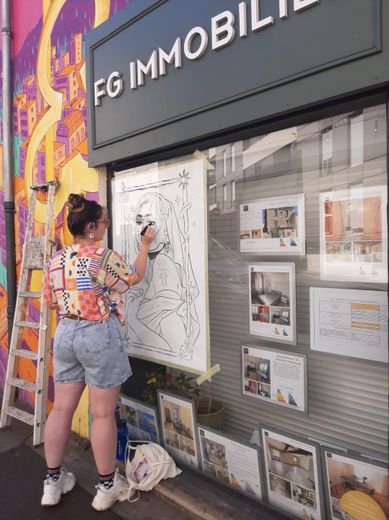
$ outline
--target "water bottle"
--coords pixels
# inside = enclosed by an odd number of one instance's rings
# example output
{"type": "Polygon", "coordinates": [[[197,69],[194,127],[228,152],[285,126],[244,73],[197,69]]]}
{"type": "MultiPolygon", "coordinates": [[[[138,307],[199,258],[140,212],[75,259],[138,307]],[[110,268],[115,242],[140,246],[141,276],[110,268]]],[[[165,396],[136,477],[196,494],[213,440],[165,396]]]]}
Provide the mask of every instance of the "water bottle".
{"type": "Polygon", "coordinates": [[[117,430],[117,442],[116,459],[119,460],[124,460],[125,458],[125,453],[127,444],[128,434],[128,430],[126,422],[126,420],[122,419],[118,421],[117,430]]]}

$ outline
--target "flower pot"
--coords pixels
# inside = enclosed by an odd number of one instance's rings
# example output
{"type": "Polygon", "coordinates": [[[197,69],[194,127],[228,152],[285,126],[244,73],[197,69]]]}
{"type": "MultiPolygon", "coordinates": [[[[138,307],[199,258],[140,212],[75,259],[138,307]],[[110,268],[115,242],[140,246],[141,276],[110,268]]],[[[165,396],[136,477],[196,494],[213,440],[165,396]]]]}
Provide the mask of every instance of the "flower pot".
{"type": "Polygon", "coordinates": [[[224,409],[224,405],[221,401],[209,398],[202,398],[196,401],[196,415],[198,423],[215,429],[220,429],[222,421],[224,409]]]}

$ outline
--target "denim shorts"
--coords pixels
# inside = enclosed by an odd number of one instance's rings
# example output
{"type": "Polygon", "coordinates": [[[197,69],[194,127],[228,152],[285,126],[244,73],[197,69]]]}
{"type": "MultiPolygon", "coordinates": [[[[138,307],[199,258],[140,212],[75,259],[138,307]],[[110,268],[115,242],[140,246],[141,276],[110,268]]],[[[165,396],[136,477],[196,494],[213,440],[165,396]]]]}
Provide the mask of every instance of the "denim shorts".
{"type": "Polygon", "coordinates": [[[62,319],[57,327],[54,339],[54,383],[65,383],[83,381],[89,386],[97,388],[110,388],[118,386],[127,380],[132,373],[128,357],[121,334],[121,325],[115,315],[105,321],[98,321],[74,320],[66,318],[62,319]]]}

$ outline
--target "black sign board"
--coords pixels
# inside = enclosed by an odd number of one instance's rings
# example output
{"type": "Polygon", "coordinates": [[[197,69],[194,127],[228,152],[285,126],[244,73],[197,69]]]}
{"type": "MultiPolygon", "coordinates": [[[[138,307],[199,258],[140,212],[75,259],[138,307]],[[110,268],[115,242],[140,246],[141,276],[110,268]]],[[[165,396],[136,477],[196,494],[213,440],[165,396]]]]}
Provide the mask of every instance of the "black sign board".
{"type": "Polygon", "coordinates": [[[241,1],[235,0],[212,1],[206,0],[134,0],[126,10],[113,17],[87,35],[87,68],[89,163],[93,166],[143,154],[251,122],[260,120],[313,103],[388,81],[389,75],[382,50],[381,19],[388,21],[388,6],[381,6],[380,0],[252,0],[241,1]]]}

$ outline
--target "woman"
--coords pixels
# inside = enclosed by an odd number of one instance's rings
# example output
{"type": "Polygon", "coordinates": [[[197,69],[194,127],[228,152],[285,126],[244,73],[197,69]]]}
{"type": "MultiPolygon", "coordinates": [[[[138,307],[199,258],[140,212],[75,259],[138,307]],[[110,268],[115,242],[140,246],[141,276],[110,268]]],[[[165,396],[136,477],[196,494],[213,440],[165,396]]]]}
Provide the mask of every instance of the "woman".
{"type": "Polygon", "coordinates": [[[57,310],[61,318],[54,337],[54,372],[55,396],[53,408],[46,422],[44,443],[47,472],[41,504],[47,506],[55,505],[61,500],[61,496],[72,490],[76,481],[75,476],[61,467],[65,447],[69,438],[72,417],[85,387],[89,386],[89,398],[92,420],[91,442],[96,465],[100,477],[92,507],[99,511],[109,509],[117,500],[124,501],[128,496],[128,486],[126,480],[115,471],[116,431],[114,412],[121,385],[131,374],[130,364],[122,342],[118,317],[121,311],[121,301],[113,302],[110,294],[123,293],[142,279],[146,269],[149,248],[154,236],[154,230],[149,226],[142,239],[140,249],[133,266],[127,266],[117,253],[109,249],[96,246],[96,242],[102,240],[109,223],[105,209],[95,202],[87,200],[81,195],[71,194],[68,200],[68,227],[74,237],[74,243],[60,251],[53,257],[45,273],[43,296],[49,307],[57,310]]]}

